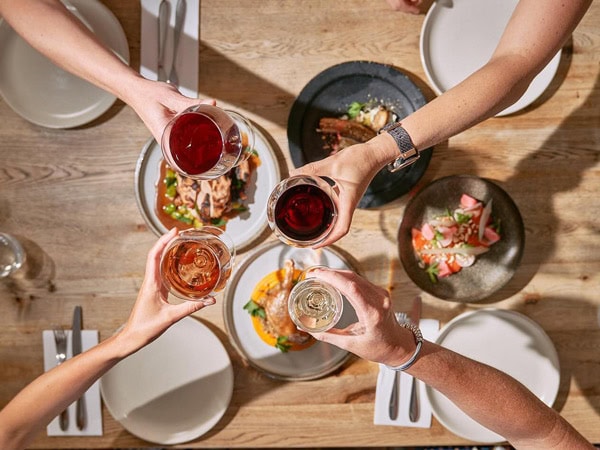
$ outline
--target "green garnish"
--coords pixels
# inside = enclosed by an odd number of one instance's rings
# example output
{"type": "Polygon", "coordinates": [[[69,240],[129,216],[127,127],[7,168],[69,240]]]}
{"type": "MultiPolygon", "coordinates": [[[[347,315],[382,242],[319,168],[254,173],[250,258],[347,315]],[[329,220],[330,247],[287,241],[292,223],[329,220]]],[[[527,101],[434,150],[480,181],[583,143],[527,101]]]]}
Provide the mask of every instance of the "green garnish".
{"type": "Polygon", "coordinates": [[[358,116],[362,109],[366,104],[364,103],[360,103],[355,101],[351,103],[348,109],[347,113],[351,120],[358,116]]]}
{"type": "Polygon", "coordinates": [[[458,224],[463,224],[468,223],[471,217],[471,216],[467,214],[463,214],[459,212],[456,212],[455,215],[455,219],[458,224]]]}
{"type": "Polygon", "coordinates": [[[258,317],[265,319],[266,318],[266,314],[264,309],[255,302],[253,300],[249,300],[243,307],[251,316],[258,317]]]}
{"type": "Polygon", "coordinates": [[[287,353],[292,346],[292,345],[288,343],[288,338],[285,336],[279,336],[275,345],[275,347],[283,353],[287,353]]]}
{"type": "Polygon", "coordinates": [[[438,266],[438,262],[434,262],[434,263],[428,266],[425,270],[429,277],[432,283],[437,283],[437,276],[439,272],[438,266]]]}
{"type": "Polygon", "coordinates": [[[211,220],[211,224],[214,226],[218,227],[226,225],[227,221],[223,218],[221,217],[219,218],[212,218],[211,220]]]}
{"type": "Polygon", "coordinates": [[[433,240],[438,241],[440,241],[444,239],[444,237],[443,235],[440,231],[436,230],[435,229],[434,236],[433,240]]]}

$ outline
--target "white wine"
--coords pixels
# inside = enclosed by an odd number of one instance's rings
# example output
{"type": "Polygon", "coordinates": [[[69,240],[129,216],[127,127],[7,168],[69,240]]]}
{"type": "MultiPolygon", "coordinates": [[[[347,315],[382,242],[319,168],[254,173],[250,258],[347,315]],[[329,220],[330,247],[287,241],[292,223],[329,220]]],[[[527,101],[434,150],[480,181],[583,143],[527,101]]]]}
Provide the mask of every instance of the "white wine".
{"type": "Polygon", "coordinates": [[[341,295],[337,289],[327,283],[314,278],[310,278],[300,282],[293,288],[290,294],[289,305],[289,312],[290,316],[298,328],[308,332],[318,332],[325,331],[335,325],[341,316],[343,303],[341,295]]]}

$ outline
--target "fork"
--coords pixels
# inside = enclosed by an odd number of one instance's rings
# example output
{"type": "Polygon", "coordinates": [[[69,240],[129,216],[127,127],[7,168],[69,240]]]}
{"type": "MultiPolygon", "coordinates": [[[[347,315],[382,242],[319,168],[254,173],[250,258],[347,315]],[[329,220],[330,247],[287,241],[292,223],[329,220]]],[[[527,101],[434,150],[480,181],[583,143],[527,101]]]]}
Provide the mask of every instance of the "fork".
{"type": "Polygon", "coordinates": [[[176,62],[179,45],[180,36],[184,25],[184,21],[186,12],[186,0],[178,0],[176,8],[175,24],[173,46],[173,54],[171,68],[166,82],[178,87],[179,81],[175,66],[176,62]]]}
{"type": "MultiPolygon", "coordinates": [[[[56,348],[56,354],[57,366],[61,364],[66,360],[67,356],[67,334],[65,330],[61,329],[55,329],[53,330],[56,348]]],[[[66,409],[59,415],[59,423],[61,431],[66,431],[68,427],[69,418],[68,417],[68,410],[66,409]]]]}

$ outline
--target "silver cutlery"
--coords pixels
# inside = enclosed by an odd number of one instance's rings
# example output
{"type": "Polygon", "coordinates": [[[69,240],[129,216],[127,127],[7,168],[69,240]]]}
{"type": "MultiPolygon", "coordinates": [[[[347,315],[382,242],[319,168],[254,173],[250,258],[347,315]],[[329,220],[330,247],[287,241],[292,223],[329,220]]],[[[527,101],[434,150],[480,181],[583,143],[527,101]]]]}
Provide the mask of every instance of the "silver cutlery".
{"type": "Polygon", "coordinates": [[[175,24],[173,46],[173,51],[171,68],[167,80],[168,83],[178,86],[179,82],[178,76],[176,70],[176,62],[180,38],[183,27],[186,11],[186,0],[178,0],[176,8],[175,24]]]}
{"type": "MultiPolygon", "coordinates": [[[[418,380],[413,377],[411,380],[410,396],[409,407],[409,418],[411,422],[417,422],[419,418],[420,414],[419,403],[418,384],[418,380]]],[[[419,326],[420,319],[421,315],[422,304],[422,300],[420,296],[417,296],[413,301],[413,305],[411,313],[410,318],[414,325],[419,326]]]]}
{"type": "Polygon", "coordinates": [[[170,9],[168,0],[162,0],[159,7],[158,22],[158,55],[157,78],[158,81],[166,81],[167,77],[166,71],[164,65],[165,50],[166,40],[169,23],[170,9]]]}
{"type": "MultiPolygon", "coordinates": [[[[81,353],[82,349],[81,333],[82,315],[82,310],[80,306],[76,306],[74,310],[72,328],[72,356],[74,357],[81,353]]],[[[83,430],[86,426],[87,419],[85,411],[85,399],[83,394],[76,402],[76,422],[78,429],[83,430]]]]}
{"type": "MultiPolygon", "coordinates": [[[[391,391],[389,403],[388,413],[391,420],[396,420],[398,416],[399,406],[399,389],[400,377],[398,371],[394,371],[394,378],[391,391]]],[[[397,321],[401,323],[406,321],[409,319],[405,313],[396,313],[396,317],[397,321]]]]}
{"type": "MultiPolygon", "coordinates": [[[[53,329],[56,351],[57,366],[63,363],[67,358],[67,333],[62,329],[53,329]]],[[[62,431],[66,431],[68,427],[69,418],[68,417],[68,410],[64,409],[59,416],[59,426],[62,431]]]]}

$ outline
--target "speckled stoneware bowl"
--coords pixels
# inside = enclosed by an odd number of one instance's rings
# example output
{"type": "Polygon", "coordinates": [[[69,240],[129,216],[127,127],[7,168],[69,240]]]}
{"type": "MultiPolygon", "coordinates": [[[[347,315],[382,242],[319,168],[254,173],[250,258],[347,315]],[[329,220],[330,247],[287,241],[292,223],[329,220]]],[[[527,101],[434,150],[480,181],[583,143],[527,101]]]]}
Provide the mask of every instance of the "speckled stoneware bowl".
{"type": "Polygon", "coordinates": [[[406,272],[412,281],[424,291],[438,298],[458,302],[476,302],[489,297],[507,283],[512,277],[521,260],[525,240],[524,227],[521,215],[515,203],[505,191],[493,182],[478,177],[465,175],[456,175],[435,180],[420,191],[410,200],[405,209],[398,236],[400,258],[406,272]],[[479,256],[474,264],[449,277],[439,278],[437,282],[433,283],[424,269],[419,266],[419,260],[413,249],[411,233],[412,228],[419,228],[433,217],[444,214],[447,209],[453,210],[458,206],[463,192],[486,203],[493,199],[492,217],[501,221],[501,240],[492,245],[487,253],[479,256]]]}

